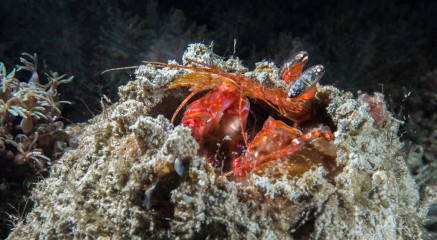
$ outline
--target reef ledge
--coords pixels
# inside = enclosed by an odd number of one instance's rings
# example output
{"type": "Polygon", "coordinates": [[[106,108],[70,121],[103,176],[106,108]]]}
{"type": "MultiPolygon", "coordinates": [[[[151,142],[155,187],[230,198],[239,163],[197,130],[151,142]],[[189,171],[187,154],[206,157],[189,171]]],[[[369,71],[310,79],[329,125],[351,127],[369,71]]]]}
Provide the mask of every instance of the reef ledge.
{"type": "MultiPolygon", "coordinates": [[[[136,72],[136,79],[119,88],[120,100],[87,123],[71,126],[69,130],[78,135],[79,148],[67,152],[53,168],[51,176],[37,184],[33,193],[34,208],[25,218],[17,222],[8,239],[50,239],[54,238],[73,239],[360,239],[418,239],[427,237],[423,224],[430,202],[436,198],[435,189],[424,189],[421,196],[418,187],[408,171],[397,133],[401,122],[393,118],[378,95],[371,96],[361,95],[356,98],[350,93],[341,91],[331,86],[319,86],[316,99],[336,127],[335,142],[337,162],[343,169],[330,182],[325,176],[326,171],[321,167],[314,168],[297,178],[282,178],[272,181],[266,177],[254,175],[249,184],[229,180],[216,174],[213,167],[203,157],[197,156],[198,145],[187,127],[174,125],[167,119],[174,109],[168,106],[180,103],[185,93],[177,90],[170,93],[160,89],[181,74],[184,70],[167,68],[157,69],[141,66],[136,72]]],[[[266,62],[258,63],[255,71],[249,72],[236,57],[225,61],[213,53],[210,47],[200,44],[191,44],[185,52],[184,57],[250,76],[266,86],[279,83],[271,82],[278,70],[274,64],[266,62]]]]}

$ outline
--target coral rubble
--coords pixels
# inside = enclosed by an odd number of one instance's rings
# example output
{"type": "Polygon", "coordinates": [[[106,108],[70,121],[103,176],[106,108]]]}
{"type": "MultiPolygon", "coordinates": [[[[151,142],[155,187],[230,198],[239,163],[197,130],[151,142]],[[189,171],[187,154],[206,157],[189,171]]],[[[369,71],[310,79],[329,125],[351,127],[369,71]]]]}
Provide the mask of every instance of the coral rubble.
{"type": "MultiPolygon", "coordinates": [[[[315,104],[324,110],[335,126],[337,164],[342,168],[333,178],[326,178],[326,170],[322,167],[315,167],[295,178],[280,177],[275,179],[259,174],[254,174],[245,182],[235,182],[217,174],[211,164],[197,154],[198,145],[191,135],[189,128],[182,126],[173,126],[167,118],[178,105],[184,93],[180,91],[164,91],[163,87],[185,71],[178,69],[155,69],[142,66],[136,72],[137,78],[119,89],[121,100],[82,126],[79,147],[66,153],[49,178],[42,181],[36,187],[34,196],[35,206],[25,219],[17,223],[9,239],[62,238],[160,239],[178,238],[203,239],[207,238],[222,239],[379,239],[422,238],[426,237],[422,226],[429,203],[435,196],[435,191],[425,188],[420,199],[419,190],[407,169],[397,133],[400,123],[387,112],[380,98],[362,97],[357,100],[350,94],[329,86],[319,86],[315,104]]],[[[226,70],[243,73],[267,85],[274,85],[278,68],[269,63],[259,63],[255,71],[249,73],[238,59],[222,60],[212,53],[211,49],[201,44],[191,44],[183,57],[215,65],[226,70]]]]}

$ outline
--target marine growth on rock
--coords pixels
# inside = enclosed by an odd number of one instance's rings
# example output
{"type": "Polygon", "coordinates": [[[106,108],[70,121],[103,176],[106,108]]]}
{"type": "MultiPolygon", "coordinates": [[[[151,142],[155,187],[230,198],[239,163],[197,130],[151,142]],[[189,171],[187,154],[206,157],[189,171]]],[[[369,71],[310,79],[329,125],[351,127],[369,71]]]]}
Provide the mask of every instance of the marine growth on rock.
{"type": "MultiPolygon", "coordinates": [[[[199,141],[189,124],[179,124],[183,118],[177,117],[171,122],[172,115],[190,93],[184,88],[167,88],[181,79],[198,79],[202,76],[222,78],[227,76],[222,71],[233,76],[228,79],[249,79],[264,89],[283,89],[287,93],[286,83],[278,77],[279,68],[269,62],[258,62],[254,71],[248,71],[236,57],[225,60],[214,54],[211,48],[202,44],[191,44],[185,52],[182,66],[172,61],[157,68],[145,65],[136,69],[136,79],[119,88],[120,100],[81,127],[78,148],[65,153],[51,175],[37,185],[34,197],[35,207],[25,220],[18,222],[9,239],[56,238],[175,239],[388,239],[426,237],[422,225],[429,203],[435,194],[428,188],[420,198],[417,186],[408,172],[397,133],[400,123],[389,114],[385,116],[384,121],[376,120],[372,112],[376,111],[367,97],[360,102],[350,93],[341,91],[331,86],[318,85],[314,92],[311,117],[297,125],[298,130],[306,133],[323,125],[331,128],[334,137],[329,141],[319,137],[309,140],[297,151],[249,169],[244,177],[237,179],[226,173],[231,170],[232,152],[220,142],[209,145],[210,138],[199,141]],[[228,162],[228,169],[220,167],[221,161],[228,162]]],[[[291,126],[295,123],[281,113],[280,107],[248,91],[242,82],[235,84],[238,104],[236,116],[240,126],[239,130],[230,132],[247,134],[246,140],[240,139],[236,145],[237,158],[250,151],[250,145],[272,116],[291,126]],[[243,111],[247,103],[251,104],[245,126],[241,127],[243,111]]],[[[190,105],[207,96],[200,93],[186,103],[190,105]]],[[[222,80],[211,89],[223,86],[229,94],[229,86],[222,80]]],[[[220,140],[227,139],[225,131],[221,131],[223,136],[213,135],[220,140]]]]}

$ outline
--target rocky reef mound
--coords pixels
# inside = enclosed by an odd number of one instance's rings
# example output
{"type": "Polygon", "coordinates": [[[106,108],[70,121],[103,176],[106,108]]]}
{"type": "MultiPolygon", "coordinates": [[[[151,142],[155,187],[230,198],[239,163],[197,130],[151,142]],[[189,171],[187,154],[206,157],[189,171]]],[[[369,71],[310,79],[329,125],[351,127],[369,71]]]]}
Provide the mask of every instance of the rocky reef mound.
{"type": "MultiPolygon", "coordinates": [[[[66,153],[54,168],[51,176],[38,184],[34,193],[35,206],[25,219],[18,221],[9,239],[63,238],[70,239],[292,239],[414,239],[426,237],[422,227],[429,203],[436,193],[429,189],[424,189],[420,198],[419,190],[407,169],[397,133],[400,123],[387,111],[380,95],[371,96],[361,95],[356,100],[351,93],[341,91],[331,86],[319,86],[315,103],[335,128],[335,155],[339,171],[330,176],[322,166],[315,166],[301,175],[292,178],[253,174],[244,181],[234,181],[218,173],[207,160],[197,155],[198,145],[187,127],[173,125],[168,119],[186,95],[184,90],[165,90],[164,86],[185,72],[181,69],[167,68],[158,69],[142,66],[136,72],[136,79],[119,88],[120,101],[104,109],[103,113],[86,123],[71,127],[70,131],[79,134],[79,147],[66,153]]],[[[266,85],[274,85],[278,68],[270,63],[259,63],[255,71],[249,72],[236,57],[225,61],[213,54],[211,49],[201,44],[191,44],[183,57],[217,66],[228,71],[243,73],[266,85]]]]}

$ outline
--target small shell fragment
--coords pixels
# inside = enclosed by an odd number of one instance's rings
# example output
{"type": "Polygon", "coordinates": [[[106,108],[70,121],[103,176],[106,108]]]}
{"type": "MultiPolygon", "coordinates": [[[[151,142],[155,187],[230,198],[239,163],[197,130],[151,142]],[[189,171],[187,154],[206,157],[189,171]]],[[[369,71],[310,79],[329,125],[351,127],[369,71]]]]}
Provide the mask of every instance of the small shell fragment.
{"type": "Polygon", "coordinates": [[[182,163],[182,161],[180,157],[177,157],[174,163],[174,168],[176,172],[179,176],[182,176],[184,171],[184,167],[182,163]]]}

